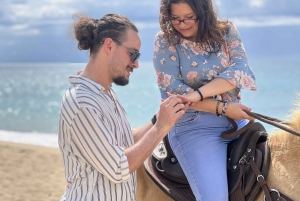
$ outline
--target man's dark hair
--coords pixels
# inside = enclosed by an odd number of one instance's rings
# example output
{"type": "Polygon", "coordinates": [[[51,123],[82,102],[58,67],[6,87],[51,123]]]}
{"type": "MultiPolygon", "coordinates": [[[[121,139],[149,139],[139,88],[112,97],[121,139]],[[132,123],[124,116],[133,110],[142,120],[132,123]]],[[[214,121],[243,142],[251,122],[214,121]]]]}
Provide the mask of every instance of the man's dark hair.
{"type": "Polygon", "coordinates": [[[126,33],[129,29],[138,32],[137,28],[127,17],[117,14],[106,14],[100,19],[94,19],[90,17],[86,16],[74,15],[75,19],[74,28],[75,37],[78,41],[78,50],[90,50],[90,55],[96,54],[101,46],[103,42],[106,38],[112,38],[114,41],[122,43],[127,37],[126,33]]]}

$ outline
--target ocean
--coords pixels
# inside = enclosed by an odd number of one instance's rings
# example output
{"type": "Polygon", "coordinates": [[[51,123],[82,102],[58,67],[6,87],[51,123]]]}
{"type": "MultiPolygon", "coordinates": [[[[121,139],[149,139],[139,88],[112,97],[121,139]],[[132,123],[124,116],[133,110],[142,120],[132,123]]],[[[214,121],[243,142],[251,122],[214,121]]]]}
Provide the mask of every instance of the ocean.
{"type": "MultiPolygon", "coordinates": [[[[63,94],[70,86],[68,80],[68,76],[76,72],[81,70],[85,67],[85,63],[1,63],[0,68],[0,140],[27,143],[45,146],[57,147],[57,137],[60,108],[60,104],[63,94]]],[[[299,100],[300,84],[299,78],[300,72],[299,64],[300,59],[296,58],[266,58],[264,59],[252,59],[249,63],[253,70],[256,76],[258,90],[256,92],[244,90],[242,92],[242,103],[251,108],[255,112],[281,119],[284,119],[293,108],[297,100],[299,100]]],[[[138,69],[134,71],[130,78],[130,84],[124,87],[113,85],[113,88],[118,95],[126,111],[132,127],[135,128],[143,125],[149,121],[159,108],[160,100],[160,94],[156,82],[156,75],[151,62],[141,62],[138,69]]],[[[270,133],[274,127],[267,124],[263,124],[270,133]]]]}

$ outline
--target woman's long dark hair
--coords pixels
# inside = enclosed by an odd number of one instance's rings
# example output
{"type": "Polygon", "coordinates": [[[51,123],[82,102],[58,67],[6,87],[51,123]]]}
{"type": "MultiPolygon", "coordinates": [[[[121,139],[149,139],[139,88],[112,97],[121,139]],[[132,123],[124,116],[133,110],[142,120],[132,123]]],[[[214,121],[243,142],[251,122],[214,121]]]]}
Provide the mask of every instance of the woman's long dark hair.
{"type": "Polygon", "coordinates": [[[171,12],[171,4],[186,3],[189,5],[196,15],[198,19],[199,24],[197,34],[195,41],[197,43],[206,51],[210,53],[215,53],[219,51],[221,47],[224,42],[224,36],[228,31],[229,21],[225,20],[225,21],[218,20],[215,12],[213,8],[212,1],[210,0],[161,0],[160,7],[160,14],[159,18],[161,30],[164,32],[164,37],[170,44],[172,40],[173,45],[181,42],[182,35],[174,28],[170,20],[171,12]]]}

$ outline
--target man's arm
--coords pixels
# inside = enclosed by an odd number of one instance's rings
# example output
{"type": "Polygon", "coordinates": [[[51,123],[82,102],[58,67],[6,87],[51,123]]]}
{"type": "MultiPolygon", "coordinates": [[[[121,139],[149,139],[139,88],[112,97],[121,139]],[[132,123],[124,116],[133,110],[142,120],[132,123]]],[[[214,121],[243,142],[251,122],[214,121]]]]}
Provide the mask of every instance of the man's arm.
{"type": "Polygon", "coordinates": [[[103,117],[99,111],[92,108],[81,108],[74,117],[71,128],[72,142],[72,149],[75,155],[78,156],[98,171],[108,177],[108,179],[116,183],[127,181],[130,177],[130,173],[134,172],[151,153],[164,136],[167,134],[177,120],[181,118],[188,106],[182,103],[181,99],[175,96],[167,99],[161,105],[156,124],[148,130],[142,129],[146,132],[139,135],[143,136],[139,141],[132,146],[126,149],[115,144],[114,136],[109,129],[104,123],[103,117]]]}
{"type": "Polygon", "coordinates": [[[150,120],[147,124],[141,127],[135,128],[133,131],[134,143],[136,143],[143,137],[146,132],[150,130],[153,126],[152,122],[150,120]]]}
{"type": "Polygon", "coordinates": [[[136,171],[143,162],[147,159],[154,149],[158,144],[171,129],[177,120],[181,118],[185,112],[189,105],[187,104],[183,104],[181,99],[176,96],[167,98],[161,105],[158,114],[157,121],[154,126],[150,126],[150,122],[144,127],[141,129],[146,133],[139,132],[140,139],[134,145],[124,150],[127,157],[129,166],[130,173],[136,171]],[[148,130],[146,129],[151,128],[148,130]]]}

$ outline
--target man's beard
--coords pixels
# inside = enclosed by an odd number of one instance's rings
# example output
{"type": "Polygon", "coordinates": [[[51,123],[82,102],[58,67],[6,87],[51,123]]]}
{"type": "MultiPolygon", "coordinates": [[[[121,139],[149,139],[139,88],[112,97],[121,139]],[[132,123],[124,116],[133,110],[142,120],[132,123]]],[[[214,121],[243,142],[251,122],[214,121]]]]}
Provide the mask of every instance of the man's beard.
{"type": "Polygon", "coordinates": [[[129,79],[124,76],[119,76],[115,78],[114,77],[113,81],[116,85],[123,86],[127,85],[129,83],[129,79]]]}
{"type": "Polygon", "coordinates": [[[127,85],[129,82],[129,76],[127,79],[126,77],[122,72],[122,71],[118,69],[118,66],[122,66],[122,64],[118,58],[117,59],[117,55],[115,55],[112,61],[109,65],[109,67],[111,74],[114,78],[113,79],[113,83],[117,84],[115,85],[123,86],[127,85]]]}

